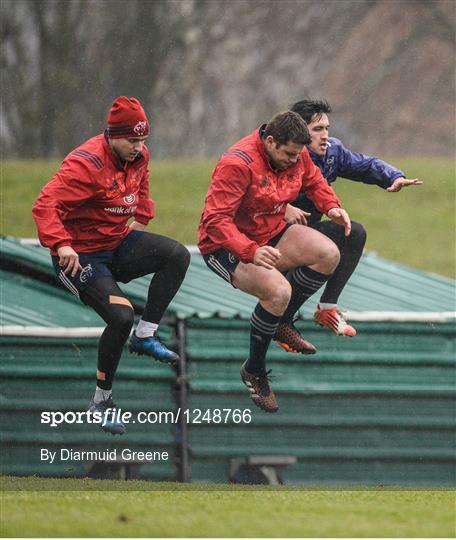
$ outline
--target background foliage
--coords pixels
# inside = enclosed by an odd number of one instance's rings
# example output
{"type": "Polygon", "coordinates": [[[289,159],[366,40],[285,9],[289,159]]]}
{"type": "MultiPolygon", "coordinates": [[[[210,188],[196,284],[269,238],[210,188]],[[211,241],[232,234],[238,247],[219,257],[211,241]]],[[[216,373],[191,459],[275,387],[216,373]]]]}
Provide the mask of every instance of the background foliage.
{"type": "Polygon", "coordinates": [[[32,158],[60,157],[105,127],[107,111],[113,99],[122,94],[141,98],[150,117],[155,156],[163,158],[219,156],[227,146],[305,95],[328,98],[334,107],[333,134],[363,152],[396,155],[454,155],[455,34],[456,3],[452,0],[152,0],[1,0],[0,11],[2,85],[1,140],[5,157],[32,158]]]}

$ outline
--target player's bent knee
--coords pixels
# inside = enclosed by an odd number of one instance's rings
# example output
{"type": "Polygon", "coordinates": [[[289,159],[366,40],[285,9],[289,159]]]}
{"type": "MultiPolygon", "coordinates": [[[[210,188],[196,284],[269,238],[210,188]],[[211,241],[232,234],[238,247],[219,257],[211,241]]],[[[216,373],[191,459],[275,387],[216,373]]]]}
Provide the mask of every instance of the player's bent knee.
{"type": "Polygon", "coordinates": [[[130,332],[134,322],[134,312],[133,307],[126,298],[128,304],[122,304],[118,303],[110,304],[110,322],[111,326],[115,327],[116,331],[123,335],[128,335],[130,332]]]}
{"type": "Polygon", "coordinates": [[[340,252],[337,246],[332,242],[327,242],[316,258],[317,259],[313,266],[315,270],[326,274],[333,273],[337,267],[340,261],[340,252]]]}
{"type": "Polygon", "coordinates": [[[176,244],[173,250],[171,255],[172,263],[183,272],[187,272],[186,271],[190,263],[190,253],[186,247],[180,243],[176,242],[176,244]]]}
{"type": "Polygon", "coordinates": [[[329,256],[330,263],[333,268],[333,270],[336,268],[340,261],[340,252],[338,248],[334,243],[330,248],[328,258],[329,256]]]}
{"type": "Polygon", "coordinates": [[[134,322],[134,312],[129,310],[124,310],[116,314],[115,323],[116,327],[120,333],[125,334],[129,334],[134,322]]]}
{"type": "Polygon", "coordinates": [[[276,284],[272,290],[270,291],[267,299],[269,304],[272,304],[276,309],[284,311],[288,305],[291,297],[292,289],[290,283],[284,279],[276,284]]]}
{"type": "Polygon", "coordinates": [[[363,249],[367,239],[367,232],[362,224],[356,222],[352,222],[351,226],[352,226],[351,232],[349,238],[350,243],[354,246],[359,247],[357,248],[363,249]]]}

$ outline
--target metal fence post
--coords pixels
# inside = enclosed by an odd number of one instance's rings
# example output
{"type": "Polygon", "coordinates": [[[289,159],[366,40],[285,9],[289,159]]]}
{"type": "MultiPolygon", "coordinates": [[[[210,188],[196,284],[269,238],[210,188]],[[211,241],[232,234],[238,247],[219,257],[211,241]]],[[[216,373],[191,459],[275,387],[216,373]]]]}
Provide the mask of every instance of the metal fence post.
{"type": "Polygon", "coordinates": [[[186,343],[186,327],[185,320],[177,319],[177,328],[178,350],[179,357],[177,381],[178,389],[178,404],[181,411],[179,423],[180,435],[180,476],[179,480],[182,482],[190,482],[189,446],[188,435],[188,428],[184,412],[187,408],[188,397],[187,384],[187,366],[186,343]]]}

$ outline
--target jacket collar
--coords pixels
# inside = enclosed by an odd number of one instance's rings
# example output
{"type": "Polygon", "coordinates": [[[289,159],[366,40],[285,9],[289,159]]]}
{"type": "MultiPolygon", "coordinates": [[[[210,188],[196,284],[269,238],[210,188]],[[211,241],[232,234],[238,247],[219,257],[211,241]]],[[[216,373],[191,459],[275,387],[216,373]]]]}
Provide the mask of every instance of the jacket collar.
{"type": "Polygon", "coordinates": [[[319,155],[316,153],[308,146],[307,147],[309,154],[312,160],[315,164],[323,166],[326,162],[328,151],[328,149],[331,145],[330,141],[324,155],[319,155]]]}

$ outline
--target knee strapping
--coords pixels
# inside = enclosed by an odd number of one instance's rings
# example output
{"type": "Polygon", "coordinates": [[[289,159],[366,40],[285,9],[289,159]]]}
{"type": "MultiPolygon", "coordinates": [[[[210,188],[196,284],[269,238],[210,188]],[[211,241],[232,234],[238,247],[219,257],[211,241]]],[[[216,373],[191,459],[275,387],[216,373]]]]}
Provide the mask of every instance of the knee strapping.
{"type": "Polygon", "coordinates": [[[131,303],[127,298],[119,296],[111,295],[109,297],[109,304],[122,305],[130,307],[133,311],[133,307],[131,303]]]}

